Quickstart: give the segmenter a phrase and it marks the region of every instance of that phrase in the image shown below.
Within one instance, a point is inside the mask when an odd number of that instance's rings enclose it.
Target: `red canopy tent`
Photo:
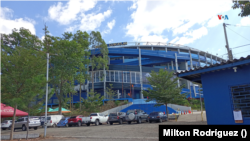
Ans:
[[[13,117],[14,112],[14,108],[9,106],[5,106],[7,105],[1,103],[1,118],[9,117]],[[26,116],[29,114],[20,110],[16,109],[16,116]]]

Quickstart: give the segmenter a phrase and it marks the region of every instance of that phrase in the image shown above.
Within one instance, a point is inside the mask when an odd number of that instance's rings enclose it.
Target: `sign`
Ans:
[[[224,20],[228,20],[228,16],[227,15],[223,16],[224,15],[218,15],[219,20],[224,19]]]
[[[114,46],[127,45],[127,42],[120,42],[122,43],[117,43],[107,44],[108,47]]]
[[[243,123],[242,113],[241,110],[234,110],[233,112],[235,123]]]

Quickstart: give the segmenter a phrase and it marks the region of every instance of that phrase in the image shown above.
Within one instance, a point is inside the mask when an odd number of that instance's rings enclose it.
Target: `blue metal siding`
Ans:
[[[235,73],[233,69],[229,69],[203,74],[201,76],[203,86],[203,90],[205,103],[207,119],[207,123],[210,124],[222,124],[239,125],[239,123],[236,124],[234,120],[233,113],[232,98],[231,94],[230,89],[231,86],[243,84],[250,83],[250,68],[249,64],[248,66],[243,66],[236,71]],[[243,123],[241,124],[246,124],[250,125],[250,118],[243,118]]]

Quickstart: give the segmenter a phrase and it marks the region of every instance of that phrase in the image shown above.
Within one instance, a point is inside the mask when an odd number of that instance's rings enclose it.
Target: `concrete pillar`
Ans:
[[[108,65],[110,65],[110,57],[108,57]]]
[[[190,94],[190,98],[192,98],[192,94],[191,91],[192,93],[191,88],[191,82],[189,80],[189,84]]]
[[[190,61],[190,66],[192,70],[193,68],[192,57],[191,52],[189,49]]]
[[[213,66],[213,58],[211,53],[211,63]]]
[[[180,49],[178,49],[178,55],[180,53]]]
[[[168,69],[170,69],[169,66],[169,62],[168,65]]]
[[[142,90],[143,90],[142,74],[141,60],[141,49],[139,49],[139,62],[140,72],[140,76],[141,90],[141,99],[145,98],[143,96]]]
[[[152,46],[151,48],[152,52],[154,50]]]
[[[167,51],[167,46],[165,49],[166,53]]]
[[[176,72],[178,72],[178,65],[177,54],[175,52],[175,62],[176,68]]]
[[[198,57],[199,67],[201,67],[200,57],[200,53],[198,51]]]
[[[205,62],[207,66],[207,57],[205,52]]]

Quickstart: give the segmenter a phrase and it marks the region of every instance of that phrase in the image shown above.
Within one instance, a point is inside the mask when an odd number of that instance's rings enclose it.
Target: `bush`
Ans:
[[[128,101],[126,100],[125,99],[124,104],[128,104]]]
[[[116,102],[115,100],[115,104],[117,107],[120,103],[120,101],[118,99]]]

